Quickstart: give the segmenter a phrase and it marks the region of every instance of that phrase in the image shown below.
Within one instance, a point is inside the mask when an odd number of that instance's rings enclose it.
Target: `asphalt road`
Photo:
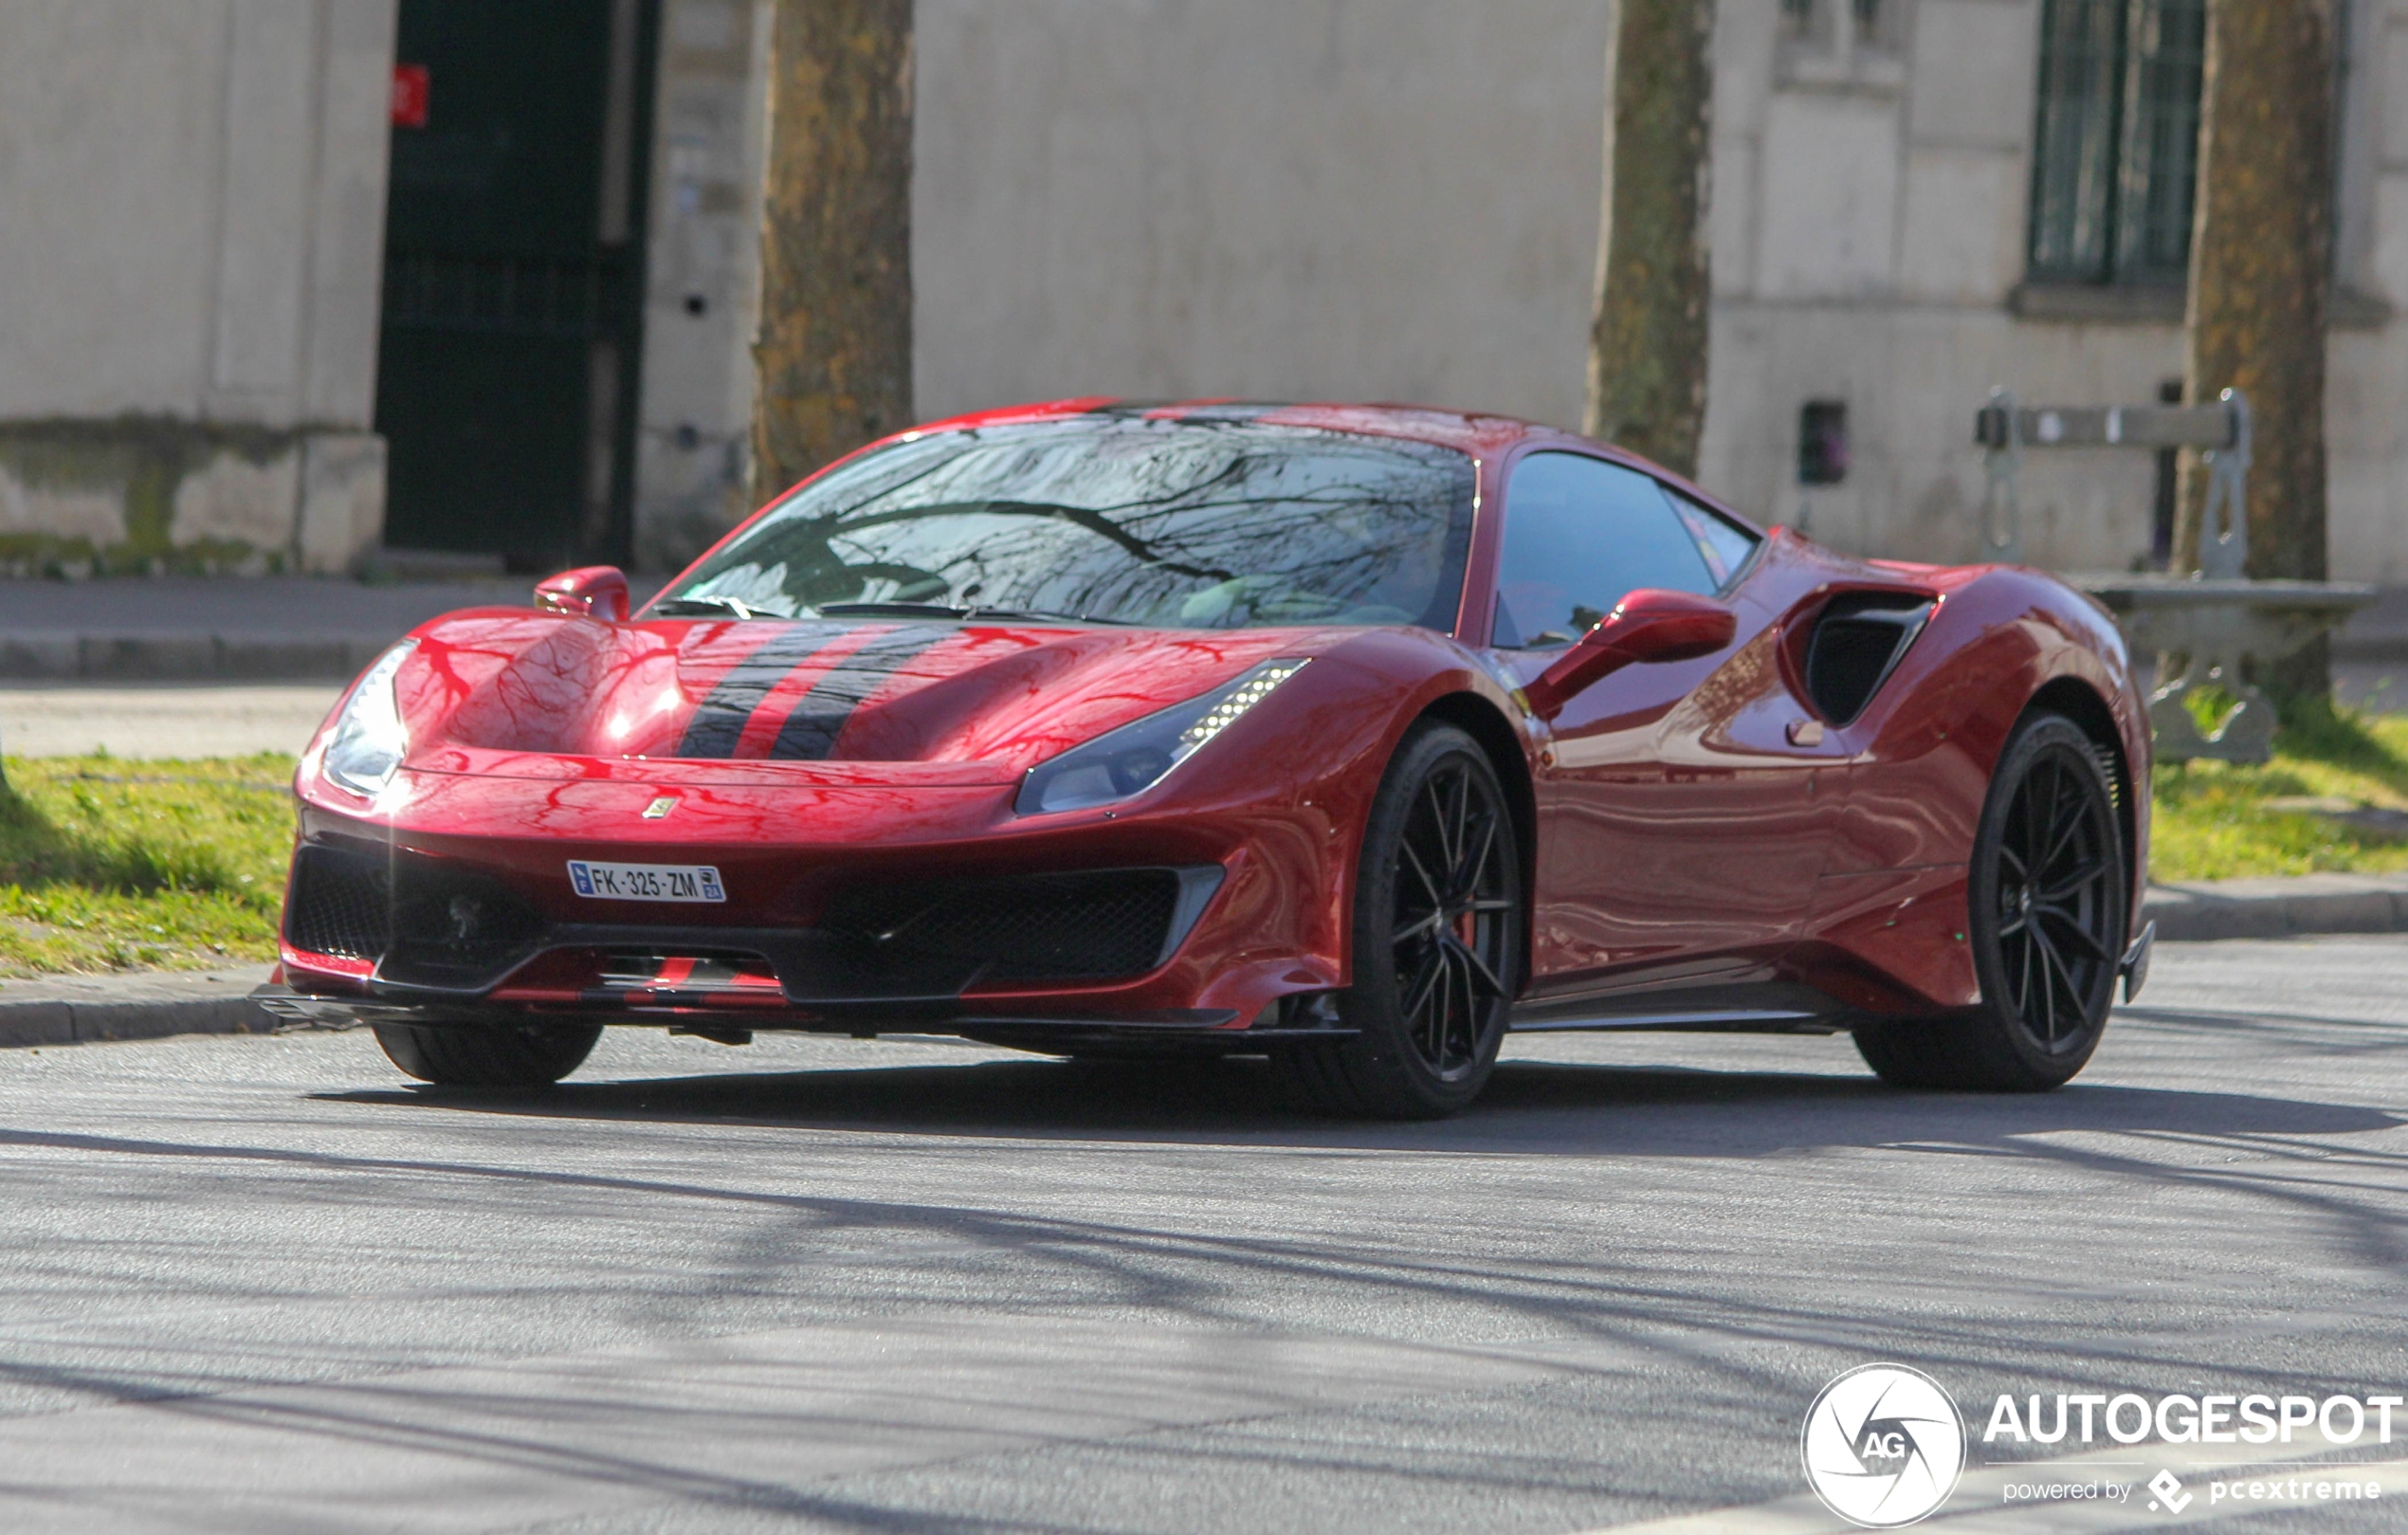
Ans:
[[[79,756],[100,751],[129,758],[194,758],[273,751],[298,755],[344,691],[341,683],[187,684],[162,685],[15,683],[0,686],[0,751],[18,757]]]
[[[744,1050],[623,1031],[555,1098],[509,1103],[410,1090],[361,1034],[190,1040],[0,1053],[0,1530],[1568,1532],[1662,1520],[1689,1532],[1842,1529],[1803,1493],[1797,1433],[1810,1399],[1838,1371],[1884,1359],[1929,1370],[1976,1420],[2001,1391],[2400,1393],[2408,1354],[2408,941],[2164,947],[2151,989],[2071,1089],[2019,1099],[1897,1094],[1872,1083],[1845,1041],[1631,1035],[1519,1041],[1478,1111],[1436,1126],[1359,1126],[1267,1109],[1252,1069],[1095,1069],[939,1043],[776,1040]],[[2238,1529],[2400,1529],[2408,1488],[2399,1445],[2356,1451],[2387,1463],[2384,1502],[2238,1517],[2198,1495],[2180,1519],[2137,1508],[2006,1508],[1979,1441],[1945,1530],[2140,1529],[2213,1519]],[[2220,1451],[2147,1453],[2193,1478]]]

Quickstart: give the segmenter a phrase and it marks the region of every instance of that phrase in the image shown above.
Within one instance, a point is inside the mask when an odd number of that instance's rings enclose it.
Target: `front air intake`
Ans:
[[[839,897],[822,921],[827,932],[874,945],[889,956],[976,962],[982,982],[1089,980],[1139,976],[1162,963],[1201,904],[1191,870],[1142,868],[963,883],[936,883],[856,888]]]

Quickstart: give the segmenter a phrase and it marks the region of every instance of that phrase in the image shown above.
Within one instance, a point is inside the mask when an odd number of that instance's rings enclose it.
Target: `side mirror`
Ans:
[[[1728,646],[1736,634],[1736,614],[1715,597],[1664,589],[1638,589],[1628,594],[1613,612],[1597,624],[1523,691],[1535,713],[1552,721],[1573,697],[1626,665],[1692,659],[1713,653]]]
[[[534,588],[534,605],[540,611],[575,616],[588,616],[609,622],[625,622],[629,612],[629,580],[617,567],[596,566],[570,570],[544,579]]]

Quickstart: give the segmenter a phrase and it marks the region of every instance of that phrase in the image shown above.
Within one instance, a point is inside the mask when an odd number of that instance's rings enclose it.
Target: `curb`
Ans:
[[[271,967],[261,965],[201,973],[156,972],[107,977],[66,977],[0,982],[0,1049],[161,1038],[184,1034],[271,1032],[278,1021],[249,999],[248,992],[265,980]]]
[[[2201,941],[2240,939],[2271,939],[2313,934],[2378,934],[2408,931],[2408,875],[2310,874],[2152,886],[2143,902],[2142,919],[2158,923],[2158,939],[2168,941]]]

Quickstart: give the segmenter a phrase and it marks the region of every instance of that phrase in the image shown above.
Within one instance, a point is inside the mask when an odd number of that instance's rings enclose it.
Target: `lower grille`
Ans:
[[[283,923],[285,939],[296,950],[371,962],[381,982],[458,992],[483,991],[545,950],[595,953],[604,990],[625,989],[617,956],[700,965],[739,960],[763,992],[772,973],[792,1000],[945,997],[974,984],[1091,981],[1139,977],[1162,964],[1221,882],[1219,867],[1135,868],[977,881],[936,881],[858,887],[839,896],[815,931],[605,923],[554,925],[494,876],[443,859],[313,844],[298,852]]]
[[[1181,879],[1174,869],[1151,868],[957,884],[877,887],[848,892],[835,903],[823,922],[830,934],[874,944],[891,954],[979,962],[985,982],[1108,978],[1142,974],[1161,962],[1180,904]]]
[[[528,953],[546,929],[543,920],[518,896],[491,876],[407,853],[383,858],[311,845],[299,850],[284,922],[285,938],[298,950],[379,962],[379,977],[407,983],[447,986],[470,984],[496,974]]]
[[[322,848],[303,847],[297,854],[284,914],[284,938],[294,947],[307,952],[372,961],[380,959],[391,943],[391,883],[386,867]]]

